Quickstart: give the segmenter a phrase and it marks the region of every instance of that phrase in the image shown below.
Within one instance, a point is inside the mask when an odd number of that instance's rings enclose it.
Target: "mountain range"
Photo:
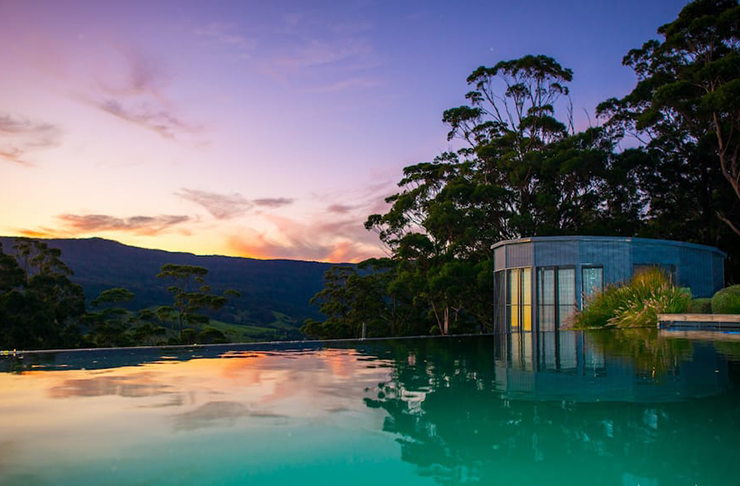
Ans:
[[[131,310],[171,304],[173,299],[166,289],[169,283],[155,277],[163,265],[168,263],[206,267],[209,271],[206,280],[216,294],[228,289],[238,290],[242,297],[229,299],[228,305],[210,316],[223,323],[282,331],[278,333],[264,333],[265,337],[294,336],[305,318],[322,319],[316,306],[309,305],[309,300],[323,288],[324,273],[336,264],[293,260],[266,260],[221,256],[201,256],[188,253],[140,248],[101,238],[83,239],[43,239],[49,246],[62,251],[61,259],[75,272],[71,280],[83,286],[88,302],[105,290],[116,287],[123,287],[133,292],[136,298],[126,306]],[[0,237],[5,253],[11,253],[14,243],[13,237]]]

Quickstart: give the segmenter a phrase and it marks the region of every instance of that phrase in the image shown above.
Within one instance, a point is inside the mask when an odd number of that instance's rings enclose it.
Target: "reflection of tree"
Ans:
[[[586,333],[589,339],[593,343],[606,355],[618,356],[630,359],[638,370],[656,376],[662,375],[677,367],[680,362],[688,358],[692,353],[693,347],[690,340],[668,339],[659,335],[657,329],[623,329],[618,332],[604,331],[592,331]]]
[[[491,484],[552,483],[589,484],[598,476],[603,484],[627,484],[653,481],[662,484],[726,483],[735,476],[734,459],[740,423],[740,403],[736,390],[709,398],[693,399],[675,403],[610,403],[598,402],[515,400],[496,388],[491,339],[486,338],[456,340],[402,341],[387,343],[395,368],[389,380],[379,385],[366,400],[368,407],[384,409],[388,414],[383,427],[385,431],[397,434],[403,460],[416,465],[420,474],[432,476],[441,484],[480,483]],[[635,367],[620,369],[607,368],[607,373],[635,372]],[[730,378],[737,382],[737,371]],[[700,374],[692,379],[706,379]],[[658,381],[648,386],[662,386]]]

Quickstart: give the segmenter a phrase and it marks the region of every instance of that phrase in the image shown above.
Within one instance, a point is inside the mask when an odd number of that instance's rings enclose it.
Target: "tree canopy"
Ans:
[[[729,279],[740,276],[739,188],[740,180],[740,64],[738,36],[740,8],[735,0],[698,0],[686,6],[675,21],[657,29],[664,41],[652,40],[628,53],[623,62],[637,73],[636,87],[624,99],[612,98],[599,105],[596,113],[601,124],[578,132],[574,127],[569,85],[575,73],[548,55],[529,55],[478,68],[468,76],[467,104],[446,110],[441,118],[449,128],[448,139],[460,141],[461,149],[442,153],[433,160],[405,167],[398,192],[385,199],[392,207],[384,214],[369,215],[364,227],[377,233],[390,254],[383,265],[383,278],[349,269],[334,270],[327,277],[327,287],[313,299],[329,317],[326,329],[314,320],[302,330],[308,334],[323,337],[357,335],[357,321],[352,318],[370,308],[383,332],[398,335],[386,310],[392,301],[399,312],[417,321],[404,328],[444,334],[490,329],[492,314],[492,245],[499,241],[521,237],[573,234],[658,237],[715,245],[730,253]]]

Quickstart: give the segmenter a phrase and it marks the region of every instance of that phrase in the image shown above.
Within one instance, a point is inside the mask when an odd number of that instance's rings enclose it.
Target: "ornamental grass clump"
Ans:
[[[595,327],[648,327],[657,325],[657,314],[670,313],[685,313],[691,301],[690,289],[674,287],[664,271],[657,268],[643,271],[635,275],[629,283],[621,286],[609,285],[604,291],[593,296],[587,303],[583,311],[576,316],[575,326],[580,328]]]

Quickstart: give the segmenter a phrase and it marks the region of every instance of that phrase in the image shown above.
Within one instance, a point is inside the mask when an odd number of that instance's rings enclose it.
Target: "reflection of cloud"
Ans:
[[[254,409],[247,404],[231,401],[210,401],[191,411],[182,413],[175,415],[175,429],[180,430],[192,430],[220,425],[233,425],[236,420],[243,417],[270,418],[285,418],[285,416],[264,411]]]
[[[98,376],[91,378],[65,380],[62,384],[49,388],[49,394],[51,398],[87,397],[113,396],[130,397],[148,397],[172,393],[169,386],[155,382],[151,373],[140,373],[127,376]]]
[[[19,454],[20,450],[18,442],[14,441],[6,440],[0,441],[0,474],[2,474],[5,470],[9,469],[13,465],[15,460]],[[29,480],[32,478],[25,478]]]
[[[154,235],[162,232],[172,227],[191,220],[189,216],[182,215],[136,216],[125,218],[119,218],[108,215],[100,215],[94,214],[86,215],[64,214],[56,217],[64,224],[66,230],[83,233],[99,231],[115,231],[130,232],[140,235]]]
[[[138,408],[154,409],[159,408],[177,407],[182,406],[185,402],[182,395],[178,394],[170,397],[167,401],[159,403],[148,405],[140,405]]]
[[[0,114],[0,158],[20,165],[29,166],[34,165],[26,160],[27,152],[58,146],[61,133],[60,128],[54,124],[33,122],[6,114]]]

